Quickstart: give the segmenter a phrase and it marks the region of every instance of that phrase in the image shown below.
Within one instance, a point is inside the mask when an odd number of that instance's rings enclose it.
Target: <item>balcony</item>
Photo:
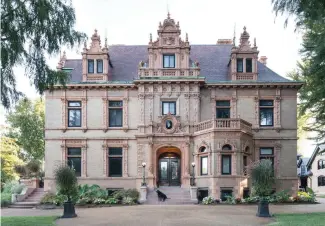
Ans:
[[[171,68],[156,69],[143,67],[139,67],[138,72],[139,77],[166,77],[186,77],[190,76],[191,77],[198,77],[200,74],[200,68],[198,67],[192,67],[187,69],[175,68]]]
[[[194,125],[194,132],[199,132],[207,130],[214,129],[218,131],[235,131],[233,130],[241,131],[247,133],[252,133],[252,124],[244,120],[235,118],[229,118],[225,119],[220,119],[208,120],[198,123]]]

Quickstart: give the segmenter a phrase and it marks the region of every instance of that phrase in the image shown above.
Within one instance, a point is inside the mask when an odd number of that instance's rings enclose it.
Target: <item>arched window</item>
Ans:
[[[207,150],[205,146],[202,146],[200,149],[200,153],[208,152],[207,151]]]
[[[208,157],[207,148],[204,146],[202,146],[199,150],[200,167],[200,175],[208,175]]]
[[[325,186],[325,176],[319,176],[318,179],[318,186]]]
[[[224,151],[232,150],[232,147],[229,145],[227,144],[223,146],[222,149]]]
[[[321,159],[319,160],[318,161],[318,169],[325,169],[325,160]]]

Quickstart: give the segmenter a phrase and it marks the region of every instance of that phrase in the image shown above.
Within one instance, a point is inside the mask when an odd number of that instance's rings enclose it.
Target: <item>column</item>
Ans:
[[[80,176],[84,177],[87,177],[87,144],[83,146],[82,145],[81,151],[82,149],[82,175]]]
[[[153,150],[152,148],[153,146],[153,142],[149,142],[148,145],[148,168],[149,176],[152,177],[153,177],[153,152],[152,154]]]
[[[123,177],[128,177],[128,144],[123,144]]]
[[[189,169],[190,171],[190,165],[192,164],[189,164],[189,159],[190,147],[189,149],[190,143],[188,142],[186,142],[184,146],[185,148],[184,152],[185,154],[184,153],[185,167],[185,176],[190,176]]]

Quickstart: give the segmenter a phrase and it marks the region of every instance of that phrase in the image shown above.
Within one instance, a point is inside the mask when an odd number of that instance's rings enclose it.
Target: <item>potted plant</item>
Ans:
[[[274,176],[274,172],[272,162],[268,159],[264,159],[262,160],[257,162],[251,167],[251,171],[252,187],[254,191],[255,195],[259,196],[258,209],[256,216],[261,217],[271,217],[270,213],[269,212],[269,203],[267,199],[267,197],[271,194],[273,185],[275,180]]]
[[[73,199],[74,198],[75,198],[78,193],[78,183],[77,178],[75,174],[75,171],[65,164],[62,164],[57,167],[54,172],[55,182],[57,186],[59,194],[61,194],[67,197],[67,199],[64,203],[64,212],[62,218],[70,218],[77,217],[77,213],[76,215],[75,210]]]

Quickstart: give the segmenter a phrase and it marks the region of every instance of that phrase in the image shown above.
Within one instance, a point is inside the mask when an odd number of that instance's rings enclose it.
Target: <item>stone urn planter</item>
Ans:
[[[74,204],[70,201],[68,201],[64,203],[64,210],[62,218],[72,218],[77,217],[77,214],[75,212],[75,208]]]
[[[261,199],[258,203],[258,210],[256,216],[261,217],[271,217],[270,213],[269,212],[269,202],[267,200],[263,199]]]

